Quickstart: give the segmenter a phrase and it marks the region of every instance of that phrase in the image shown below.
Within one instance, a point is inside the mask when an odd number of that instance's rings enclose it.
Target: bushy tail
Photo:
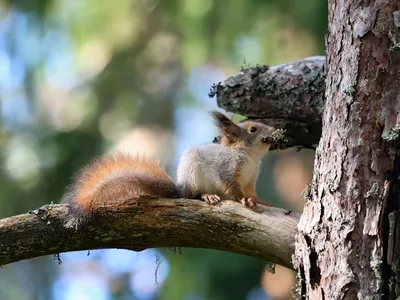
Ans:
[[[88,217],[100,206],[114,203],[125,200],[133,199],[143,196],[171,198],[178,198],[179,194],[176,185],[163,168],[160,167],[155,161],[142,157],[119,153],[119,154],[108,156],[95,160],[92,164],[85,167],[78,175],[74,183],[69,187],[69,191],[64,195],[63,202],[69,203],[72,213],[77,217]]]

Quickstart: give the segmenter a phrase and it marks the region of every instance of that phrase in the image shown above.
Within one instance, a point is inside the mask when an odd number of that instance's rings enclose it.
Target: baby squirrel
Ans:
[[[102,157],[83,169],[64,196],[63,202],[67,202],[73,215],[80,218],[87,218],[100,206],[126,200],[138,198],[144,196],[166,198],[182,198],[201,199],[213,206],[221,200],[231,199],[240,202],[250,208],[255,208],[257,201],[257,195],[255,189],[256,180],[258,176],[260,160],[270,147],[268,140],[274,129],[261,123],[248,121],[236,124],[223,114],[213,110],[211,114],[216,125],[220,129],[221,139],[219,144],[209,144],[190,147],[182,154],[177,170],[177,184],[172,180],[163,168],[156,162],[147,158],[125,154],[119,154]]]

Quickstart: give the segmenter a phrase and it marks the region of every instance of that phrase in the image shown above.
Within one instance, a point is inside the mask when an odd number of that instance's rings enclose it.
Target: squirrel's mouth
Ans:
[[[263,144],[268,144],[272,141],[270,141],[270,137],[263,137],[265,138],[261,138],[263,139],[261,140]]]

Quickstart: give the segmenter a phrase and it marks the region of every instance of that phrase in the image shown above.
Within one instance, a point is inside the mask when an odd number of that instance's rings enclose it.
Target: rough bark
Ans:
[[[291,258],[294,253],[294,239],[300,214],[279,209],[258,205],[255,211],[245,208],[237,202],[225,201],[215,206],[210,206],[201,201],[182,199],[140,199],[123,206],[100,208],[91,221],[75,228],[75,220],[70,219],[66,205],[47,205],[29,213],[11,217],[0,220],[0,265],[40,256],[70,251],[106,248],[121,248],[135,250],[158,247],[183,247],[210,248],[248,255],[292,268]]]
[[[377,1],[350,0],[346,1],[332,0],[329,4],[329,27],[327,39],[326,86],[326,99],[321,140],[316,152],[314,174],[309,201],[305,207],[299,225],[299,233],[296,238],[296,262],[302,282],[301,291],[303,297],[311,299],[400,299],[399,260],[400,247],[399,194],[400,163],[398,146],[400,114],[400,16],[400,2],[387,0]]]
[[[227,111],[239,114],[277,128],[285,128],[288,141],[286,147],[297,147],[314,148],[320,139],[322,125],[321,121],[324,104],[324,67],[325,57],[316,56],[285,64],[271,67],[265,66],[250,67],[229,78],[221,84],[215,85],[211,88],[210,96],[217,96],[217,102],[219,106]]]

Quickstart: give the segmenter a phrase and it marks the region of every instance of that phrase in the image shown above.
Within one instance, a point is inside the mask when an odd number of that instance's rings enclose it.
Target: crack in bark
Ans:
[[[321,278],[321,271],[317,264],[318,262],[318,255],[316,251],[315,251],[311,241],[310,237],[306,235],[304,237],[308,247],[309,247],[310,251],[309,257],[310,263],[309,274],[310,282],[312,289],[317,289],[315,288],[319,285]]]
[[[399,238],[400,234],[400,225],[399,221],[400,211],[400,162],[400,154],[397,154],[395,160],[394,166],[392,170],[388,172],[387,177],[386,192],[387,190],[387,204],[382,218],[383,236],[383,256],[385,258],[382,263],[383,275],[384,299],[393,299],[400,296],[400,283],[398,280],[400,272],[396,267],[400,260],[399,254],[400,246],[400,242]]]
[[[306,280],[305,273],[305,269],[303,264],[301,264],[298,269],[299,269],[300,279],[299,277],[300,285],[300,295],[302,299],[306,300],[307,298]]]

